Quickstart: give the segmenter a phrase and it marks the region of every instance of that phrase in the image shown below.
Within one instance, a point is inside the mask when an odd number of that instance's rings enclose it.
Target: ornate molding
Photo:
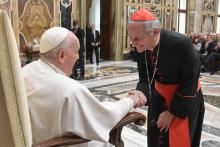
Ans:
[[[4,4],[5,3],[9,1],[7,0],[0,0],[0,4]]]
[[[23,10],[22,15],[20,18],[19,24],[20,22],[21,24],[20,33],[21,31],[24,35],[27,42],[27,43],[31,42],[35,39],[39,39],[43,33],[45,29],[48,29],[53,21],[53,19],[50,15],[50,14],[47,3],[44,2],[44,0],[28,0],[25,5],[25,7]]]
[[[61,0],[61,5],[65,7],[66,8],[70,7],[72,2],[72,0]]]

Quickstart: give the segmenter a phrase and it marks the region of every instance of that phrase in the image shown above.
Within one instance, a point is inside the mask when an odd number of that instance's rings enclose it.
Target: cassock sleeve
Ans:
[[[181,118],[185,118],[189,113],[193,104],[193,102],[196,97],[197,90],[199,77],[200,73],[200,61],[199,57],[192,44],[190,39],[185,39],[180,41],[182,41],[181,45],[183,52],[179,52],[183,55],[181,55],[180,76],[180,80],[179,87],[171,103],[170,112],[176,116]]]
[[[136,53],[137,60],[137,64],[139,76],[139,82],[137,83],[136,90],[138,90],[142,92],[143,92],[147,99],[147,101],[146,105],[149,105],[150,100],[149,97],[149,91],[147,74],[146,65],[145,56],[145,52],[141,53]],[[152,71],[151,64],[148,64],[149,68],[150,79],[151,78],[153,77],[151,77]],[[150,55],[148,54],[146,54],[147,56],[148,63],[150,63]]]
[[[119,101],[115,102],[111,102],[103,103],[99,102],[91,93],[88,89],[79,84],[78,85],[74,85],[75,90],[77,90],[77,93],[76,91],[71,93],[70,95],[65,98],[65,101],[63,105],[62,118],[62,123],[65,128],[63,133],[74,132],[74,135],[75,134],[84,138],[92,140],[96,140],[104,142],[108,142],[109,138],[109,134],[111,129],[133,108],[133,101],[129,98],[123,99]],[[67,132],[64,131],[69,131]]]

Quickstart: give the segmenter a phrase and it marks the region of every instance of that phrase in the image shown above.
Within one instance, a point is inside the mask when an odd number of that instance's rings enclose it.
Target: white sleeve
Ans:
[[[104,102],[102,103],[97,100],[88,89],[81,85],[75,89],[77,89],[78,90],[67,96],[63,105],[62,118],[62,127],[64,128],[62,133],[65,134],[71,131],[73,133],[84,138],[92,140],[96,140],[106,142],[108,142],[109,138],[109,133],[112,128],[133,108],[133,102],[130,98],[126,98],[116,102]]]

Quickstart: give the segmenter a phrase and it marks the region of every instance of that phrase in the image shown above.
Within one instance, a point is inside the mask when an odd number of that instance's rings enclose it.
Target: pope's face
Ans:
[[[143,52],[147,50],[152,50],[154,48],[155,42],[154,37],[147,34],[145,30],[145,26],[144,24],[136,23],[129,23],[128,26],[128,36],[131,42],[133,47],[137,47],[136,48],[139,53]]]

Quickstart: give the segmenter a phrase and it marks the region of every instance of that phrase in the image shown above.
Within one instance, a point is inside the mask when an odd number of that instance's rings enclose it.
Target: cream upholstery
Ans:
[[[0,146],[5,147],[31,147],[32,141],[32,137],[30,121],[27,100],[25,93],[24,83],[21,72],[20,60],[19,57],[18,50],[10,21],[7,15],[4,11],[0,11]]]

